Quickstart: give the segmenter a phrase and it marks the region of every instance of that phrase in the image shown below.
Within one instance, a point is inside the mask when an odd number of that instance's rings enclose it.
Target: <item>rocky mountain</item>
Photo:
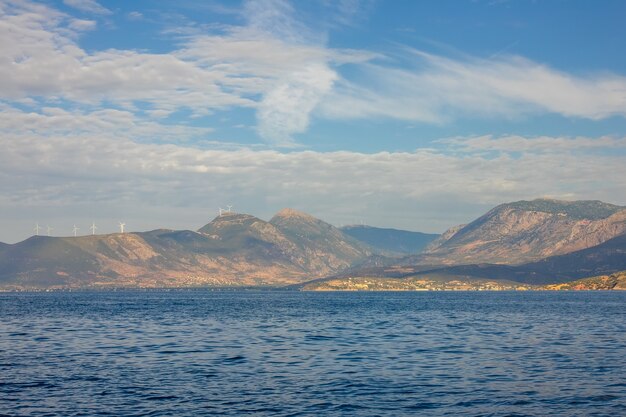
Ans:
[[[356,241],[332,226],[308,215],[290,210],[283,210],[272,219],[276,224],[245,214],[227,213],[218,217],[197,231],[156,230],[148,232],[85,236],[74,238],[34,237],[14,245],[0,246],[0,288],[13,289],[100,287],[137,287],[279,285],[298,282],[335,273],[367,257],[371,253]]]
[[[335,271],[347,268],[359,261],[364,259],[372,254],[363,244],[347,235],[337,228],[305,213],[290,209],[283,209],[268,222],[282,232],[289,240],[295,244],[299,251],[297,262],[310,271],[318,271],[320,275],[327,274],[331,271]]]
[[[375,249],[386,253],[402,255],[413,254],[417,254],[421,252],[432,242],[440,236],[436,234],[431,234],[386,228],[380,228],[363,225],[342,226],[341,231],[350,236],[366,244]]]
[[[287,285],[325,279],[392,279],[409,280],[412,288],[427,279],[432,288],[462,287],[470,281],[484,289],[496,282],[512,285],[534,285],[557,284],[591,276],[609,275],[626,269],[626,208],[596,201],[570,202],[540,199],[500,205],[469,224],[451,229],[432,242],[425,252],[400,259],[381,255],[385,248],[405,249],[416,242],[418,235],[403,235],[407,240],[395,239],[400,231],[359,229],[368,236],[358,240],[339,229],[305,213],[290,209],[281,210],[268,222],[247,214],[224,213],[197,231],[160,229],[148,232],[57,238],[35,236],[14,245],[0,244],[0,289],[74,288],[85,287],[153,287]]]
[[[474,221],[464,226],[454,228],[445,233],[428,247],[422,258],[407,259],[407,263],[429,263],[460,264],[491,263],[518,264],[529,262],[594,246],[626,232],[626,208],[597,201],[564,201],[539,199],[531,201],[521,201],[499,205]]]
[[[422,265],[388,265],[380,267],[355,268],[329,278],[315,280],[310,283],[320,287],[325,281],[333,281],[335,286],[341,286],[348,282],[366,279],[370,282],[394,282],[389,280],[398,280],[411,283],[418,282],[424,283],[435,282],[461,282],[466,284],[472,282],[476,285],[482,285],[487,281],[508,285],[512,282],[518,285],[528,285],[532,286],[564,283],[591,276],[607,275],[626,270],[626,233],[595,246],[563,255],[553,256],[537,261],[519,265],[490,264],[486,263],[450,266]]]

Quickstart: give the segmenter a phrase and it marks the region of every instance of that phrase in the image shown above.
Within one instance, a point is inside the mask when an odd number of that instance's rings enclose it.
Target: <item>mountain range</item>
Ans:
[[[67,238],[34,236],[20,243],[0,247],[0,286],[6,289],[73,288],[90,287],[174,287],[197,286],[248,286],[289,284],[334,273],[370,256],[371,251],[333,226],[306,214],[288,208],[279,212],[268,222],[247,214],[224,213],[197,231],[156,230],[142,233],[121,233]]]
[[[490,289],[516,289],[521,285],[528,289],[549,284],[561,284],[584,278],[610,274],[626,270],[626,234],[611,239],[599,245],[562,255],[556,255],[534,262],[518,265],[493,264],[485,263],[448,266],[416,265],[403,265],[393,264],[381,267],[356,268],[331,277],[315,280],[306,284],[303,288],[327,290],[330,284],[335,289],[348,289],[357,281],[375,286],[384,281],[386,289],[401,289],[423,283],[426,288],[437,288],[449,286],[469,285],[483,287],[485,283],[489,283]],[[547,288],[554,289],[558,287]]]
[[[36,236],[12,245],[0,244],[0,290],[79,288],[238,286],[294,286],[307,289],[340,289],[364,280],[373,288],[432,289],[522,289],[540,285],[564,283],[583,278],[609,275],[626,269],[626,208],[597,201],[564,201],[539,199],[499,205],[469,224],[451,228],[440,236],[415,232],[359,226],[337,228],[308,214],[291,209],[283,209],[268,221],[246,214],[224,213],[196,231],[159,229],[147,232],[71,237],[50,237]]]

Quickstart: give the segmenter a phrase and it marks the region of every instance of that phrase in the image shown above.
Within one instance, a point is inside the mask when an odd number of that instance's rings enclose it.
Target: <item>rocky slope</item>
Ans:
[[[326,275],[332,271],[342,270],[348,267],[372,254],[363,244],[347,235],[337,228],[305,213],[291,209],[283,209],[272,218],[269,223],[285,235],[289,240],[295,244],[298,250],[294,261],[300,265],[308,271],[314,271],[318,275]]]
[[[484,284],[491,281],[492,289],[496,289],[493,283],[499,283],[500,289],[511,288],[512,283],[518,286],[534,287],[540,285],[564,283],[591,276],[612,274],[626,269],[626,233],[595,246],[563,255],[552,256],[535,262],[517,265],[490,264],[486,263],[448,266],[436,265],[397,265],[369,266],[362,268],[353,268],[331,277],[319,279],[308,283],[309,288],[317,287],[322,288],[328,287],[327,281],[337,288],[359,281],[367,280],[369,285],[374,287],[384,282],[384,287],[390,288],[394,285],[401,285],[396,289],[405,289],[409,287],[417,287],[429,289],[448,289],[470,284],[479,289],[487,289]],[[452,281],[453,285],[441,285],[442,282],[447,283]]]
[[[481,217],[464,226],[454,228],[445,233],[426,250],[422,259],[410,259],[406,262],[457,264],[489,262],[494,263],[517,264],[528,262],[559,254],[563,254],[594,246],[626,232],[626,208],[597,201],[564,201],[539,199],[531,201],[521,201],[497,206]]]
[[[98,287],[134,287],[280,285],[298,282],[335,273],[368,256],[369,252],[355,241],[328,224],[303,213],[294,216],[292,211],[283,211],[274,218],[276,225],[246,214],[228,213],[218,217],[197,232],[189,231],[157,230],[143,233],[131,233],[62,238],[34,237],[14,245],[0,246],[0,289],[19,289]]]

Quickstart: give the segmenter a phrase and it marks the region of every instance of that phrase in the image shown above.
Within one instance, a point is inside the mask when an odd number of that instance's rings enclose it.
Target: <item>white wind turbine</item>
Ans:
[[[35,234],[35,236],[38,236],[41,229],[40,225],[37,223],[39,222],[37,222],[34,228]]]
[[[97,230],[97,225],[96,227],[95,222],[93,222],[90,228],[91,232],[92,230],[92,235],[95,235],[95,231]]]
[[[77,237],[77,232],[79,229],[75,224],[73,227],[73,231],[74,237]]]
[[[227,207],[227,211],[229,214],[232,210],[233,205],[232,207],[232,205],[228,205]]]
[[[119,223],[120,229],[120,233],[124,233],[124,228],[126,224],[120,221]]]
[[[51,232],[53,229],[52,227],[48,226],[47,227],[47,235],[48,237],[51,236]]]

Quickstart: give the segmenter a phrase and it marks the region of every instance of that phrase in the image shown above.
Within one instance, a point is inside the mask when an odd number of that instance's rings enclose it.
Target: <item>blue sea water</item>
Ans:
[[[0,414],[23,416],[45,415],[178,416],[218,415],[299,416],[626,416],[626,292],[428,292],[406,293],[308,293],[281,291],[175,291],[156,291],[21,293],[0,293]]]

